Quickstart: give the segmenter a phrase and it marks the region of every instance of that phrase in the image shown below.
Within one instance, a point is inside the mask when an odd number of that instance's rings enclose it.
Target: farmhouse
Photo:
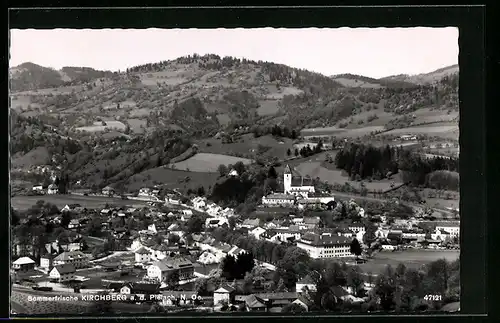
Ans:
[[[144,247],[140,247],[139,249],[135,251],[135,261],[136,263],[140,263],[149,262],[151,259],[151,255],[149,251],[145,248]]]
[[[111,187],[109,186],[107,186],[102,189],[102,194],[108,196],[113,196],[115,194],[115,190]]]
[[[224,302],[231,303],[234,298],[234,296],[235,288],[232,287],[226,284],[223,284],[220,288],[214,291],[214,296],[213,294],[214,300],[214,305],[218,305]]]
[[[443,221],[444,222],[437,222],[436,225],[436,230],[438,230],[450,233],[451,237],[458,237],[460,234],[460,222],[458,221],[451,221],[447,222]]]
[[[69,264],[73,265],[76,269],[81,268],[88,266],[88,257],[83,253],[79,251],[67,251],[69,252],[64,252],[54,258],[54,266],[64,265]]]
[[[289,165],[286,165],[284,172],[284,193],[287,194],[302,195],[303,197],[307,197],[309,193],[314,193],[315,189],[312,182],[309,178],[305,178],[291,169]]]
[[[172,272],[177,271],[181,280],[185,279],[189,279],[193,277],[194,273],[194,267],[190,260],[180,257],[168,257],[160,261],[154,262],[147,270],[147,276],[152,279],[159,281],[164,281],[168,275]]]
[[[311,258],[317,259],[320,258],[328,258],[351,257],[352,255],[350,249],[351,238],[337,235],[330,233],[314,234],[316,233],[305,233],[297,243],[297,247],[307,251]]]
[[[28,257],[22,257],[13,262],[13,269],[20,271],[27,271],[35,268],[35,261]]]
[[[54,194],[58,194],[58,187],[54,184],[52,184],[48,186],[47,194],[53,195]]]
[[[75,276],[74,276],[76,271],[74,266],[70,264],[65,264],[67,265],[60,265],[56,266],[50,271],[49,276],[51,279],[56,280],[60,282],[69,281],[73,280]]]

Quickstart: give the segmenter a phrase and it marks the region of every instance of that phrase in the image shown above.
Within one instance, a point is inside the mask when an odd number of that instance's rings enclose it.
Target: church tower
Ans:
[[[285,169],[284,170],[284,181],[283,179],[284,187],[284,193],[286,194],[290,194],[291,189],[292,185],[292,173],[291,169],[289,165],[286,165]]]

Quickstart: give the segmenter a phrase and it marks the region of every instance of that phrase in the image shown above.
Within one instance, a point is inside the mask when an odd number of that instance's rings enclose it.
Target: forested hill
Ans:
[[[107,71],[100,71],[86,67],[64,67],[60,70],[56,70],[51,68],[45,67],[29,62],[10,68],[9,72],[10,78],[10,88],[12,92],[34,90],[46,88],[51,88],[63,86],[74,85],[92,81],[99,78],[105,78],[112,77],[115,73]]]

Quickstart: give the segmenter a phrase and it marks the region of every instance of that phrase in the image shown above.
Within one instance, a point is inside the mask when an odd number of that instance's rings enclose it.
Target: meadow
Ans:
[[[217,172],[218,166],[222,164],[227,165],[234,164],[240,161],[245,164],[249,164],[252,162],[250,159],[231,156],[227,155],[207,153],[198,153],[193,156],[183,161],[173,164],[174,169],[183,170],[193,172],[206,172],[213,173]]]
[[[382,251],[375,254],[373,258],[366,263],[359,265],[360,268],[366,273],[370,272],[376,274],[382,273],[385,269],[387,265],[391,265],[393,268],[397,267],[401,262],[408,268],[418,268],[429,263],[443,258],[449,261],[454,261],[458,259],[460,254],[460,250],[406,250],[404,251]]]
[[[339,136],[349,138],[355,138],[370,134],[371,132],[382,131],[384,130],[384,126],[370,126],[358,128],[351,129],[343,128],[339,128],[335,126],[330,127],[326,127],[314,128],[305,129],[301,131],[301,135],[306,139],[310,137],[321,136]]]
[[[27,209],[36,204],[37,201],[42,200],[54,204],[58,207],[61,208],[68,204],[79,204],[83,207],[90,208],[96,208],[103,207],[107,204],[122,205],[126,205],[145,204],[145,202],[134,200],[123,200],[119,198],[115,198],[100,196],[67,195],[46,195],[42,196],[15,196],[11,198],[11,204],[13,208],[22,210]]]
[[[149,187],[155,185],[162,185],[162,187],[173,189],[182,187],[196,189],[200,186],[207,188],[212,185],[218,180],[218,173],[196,172],[190,172],[179,170],[175,170],[161,167],[150,169],[133,176],[128,180],[127,187],[130,192],[138,191],[141,187]]]
[[[98,132],[103,131],[106,129],[112,129],[125,130],[126,126],[122,122],[118,121],[105,121],[106,125],[103,125],[102,122],[94,122],[94,125],[91,126],[79,127],[75,129],[77,130],[89,132]]]

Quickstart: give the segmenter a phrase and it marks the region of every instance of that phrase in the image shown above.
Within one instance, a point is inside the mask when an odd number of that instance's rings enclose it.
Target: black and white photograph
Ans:
[[[126,29],[9,29],[10,215],[10,315],[99,316],[126,314],[165,316],[175,313],[213,315],[291,314],[452,313],[460,310],[459,40],[458,27],[344,28]]]

